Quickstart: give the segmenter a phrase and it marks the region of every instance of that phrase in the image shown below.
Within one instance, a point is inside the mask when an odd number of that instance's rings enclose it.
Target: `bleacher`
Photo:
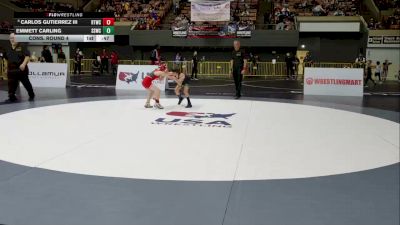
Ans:
[[[350,16],[359,15],[360,1],[358,0],[339,0],[334,2],[330,1],[321,1],[321,6],[326,12],[326,16],[332,16],[336,15],[335,12],[339,9],[342,11],[344,16]],[[278,0],[274,0],[274,8],[282,8],[285,3],[290,12],[294,13],[299,16],[315,16],[315,13],[313,13],[313,8],[317,5],[316,2],[309,0],[288,0],[283,3]]]
[[[99,10],[102,11],[114,11],[117,21],[132,21],[134,29],[158,29],[161,21],[163,19],[170,9],[172,4],[172,0],[152,0],[145,4],[141,3],[137,1],[124,1],[116,0],[112,1],[112,5],[111,10]],[[103,3],[101,7],[105,8]]]
[[[35,12],[45,12],[43,11],[50,12],[72,12],[76,11],[72,5],[68,3],[61,3],[42,0],[14,0],[10,2],[21,8],[29,9],[30,11]]]

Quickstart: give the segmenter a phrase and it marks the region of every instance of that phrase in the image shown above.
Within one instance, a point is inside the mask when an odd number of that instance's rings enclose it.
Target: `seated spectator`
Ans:
[[[294,21],[290,20],[292,19],[286,18],[285,21],[285,30],[294,30]]]
[[[276,26],[276,30],[284,30],[285,29],[285,25],[283,21],[280,21]]]
[[[92,75],[100,75],[100,69],[101,65],[99,61],[96,59],[94,61],[93,59],[92,66]]]
[[[327,15],[326,11],[322,6],[320,3],[315,3],[315,4],[312,10],[314,16],[323,16]]]
[[[338,8],[334,13],[333,15],[336,16],[345,16],[345,15],[344,11],[340,8]]]
[[[373,18],[372,17],[368,23],[368,28],[371,29],[376,29],[376,24]]]
[[[8,21],[4,21],[0,22],[0,33],[9,33],[9,31],[13,29],[13,25]]]

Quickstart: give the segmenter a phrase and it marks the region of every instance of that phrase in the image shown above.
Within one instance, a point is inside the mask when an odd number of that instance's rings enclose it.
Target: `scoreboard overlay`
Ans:
[[[75,13],[56,13],[42,12],[34,13],[14,12],[14,24],[16,39],[17,42],[114,42],[114,27],[115,19],[112,13],[77,12]]]

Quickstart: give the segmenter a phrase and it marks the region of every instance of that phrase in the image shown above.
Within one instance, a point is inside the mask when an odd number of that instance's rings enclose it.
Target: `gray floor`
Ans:
[[[22,166],[0,161],[0,224],[39,224],[43,225],[74,224],[141,224],[146,225],[169,224],[174,225],[199,224],[203,225],[226,224],[238,224],[309,225],[318,224],[391,225],[399,224],[399,188],[400,164],[354,173],[321,177],[298,179],[222,182],[157,181],[90,176],[58,172]],[[366,107],[366,98],[335,98],[316,96],[310,97],[288,94],[275,98],[276,92],[256,98],[261,101],[275,101],[334,108],[371,115],[399,122],[398,97],[394,101],[387,96],[369,99],[368,106],[374,107]],[[135,92],[116,92],[111,88],[82,87],[79,89],[36,89],[38,100],[32,103],[24,101],[14,104],[0,105],[0,114],[29,108],[73,102],[90,101],[109,99],[144,98],[144,94]],[[227,96],[193,95],[193,103],[196,98],[232,98]],[[0,89],[0,100],[6,97],[5,89]],[[27,99],[23,90],[21,99]]]

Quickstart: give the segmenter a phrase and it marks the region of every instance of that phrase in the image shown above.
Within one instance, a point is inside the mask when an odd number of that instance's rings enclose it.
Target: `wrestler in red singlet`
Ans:
[[[159,76],[155,75],[155,72],[161,71],[163,72],[167,70],[165,69],[167,69],[165,64],[160,65],[157,69],[156,69],[145,77],[142,82],[143,87],[146,89],[150,88],[151,85],[153,80],[159,79]]]

